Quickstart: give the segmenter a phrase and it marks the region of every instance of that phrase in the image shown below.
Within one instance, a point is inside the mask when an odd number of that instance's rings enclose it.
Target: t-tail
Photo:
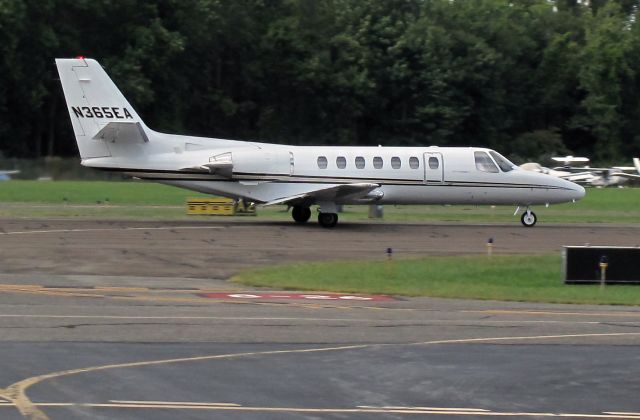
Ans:
[[[145,154],[141,147],[148,142],[148,129],[139,116],[97,61],[80,57],[73,59],[55,59],[73,129],[83,163],[92,158],[118,157],[127,154]]]

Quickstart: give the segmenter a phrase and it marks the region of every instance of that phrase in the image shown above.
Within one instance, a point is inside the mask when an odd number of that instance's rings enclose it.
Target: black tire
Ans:
[[[300,223],[305,223],[309,220],[311,216],[311,212],[310,208],[306,207],[298,206],[294,206],[292,209],[292,216],[295,222]]]
[[[328,228],[332,228],[337,225],[338,219],[338,215],[335,213],[319,213],[318,216],[318,223],[323,227]]]
[[[537,217],[534,212],[527,211],[529,212],[524,212],[521,217],[521,223],[526,227],[532,227],[536,224],[537,220]]]

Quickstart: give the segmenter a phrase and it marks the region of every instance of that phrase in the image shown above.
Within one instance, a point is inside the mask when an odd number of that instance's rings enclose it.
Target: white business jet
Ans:
[[[484,148],[418,147],[385,147],[293,146],[166,134],[153,131],[147,127],[97,61],[79,57],[74,59],[55,59],[83,165],[103,170],[120,172],[143,179],[151,180],[200,192],[260,203],[265,205],[282,204],[292,207],[292,218],[299,223],[307,222],[311,215],[310,205],[319,205],[318,223],[324,227],[334,227],[338,221],[337,206],[343,204],[494,204],[514,205],[525,209],[521,219],[524,226],[533,226],[538,219],[530,209],[531,205],[570,202],[582,198],[586,191],[580,186],[568,181],[541,174],[521,170],[495,151]]]

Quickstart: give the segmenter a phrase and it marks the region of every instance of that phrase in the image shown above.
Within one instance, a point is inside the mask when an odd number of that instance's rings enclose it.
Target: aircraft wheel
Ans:
[[[306,207],[298,206],[294,206],[292,209],[292,216],[295,222],[300,223],[305,223],[309,220],[311,216],[311,212],[310,208]]]
[[[321,226],[326,228],[330,228],[335,227],[338,221],[338,215],[335,213],[319,213],[318,216],[318,221]]]
[[[537,217],[534,212],[528,210],[522,214],[521,219],[522,224],[526,227],[532,227],[536,224],[537,220]]]

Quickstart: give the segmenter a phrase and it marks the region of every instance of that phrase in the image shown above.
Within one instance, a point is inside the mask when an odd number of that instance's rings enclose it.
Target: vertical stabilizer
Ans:
[[[138,136],[146,136],[144,131],[146,127],[138,115],[98,62],[92,59],[77,58],[75,59],[56,59],[56,64],[62,85],[66,103],[81,157],[83,159],[112,156],[108,140],[103,134],[112,127],[134,126]]]

